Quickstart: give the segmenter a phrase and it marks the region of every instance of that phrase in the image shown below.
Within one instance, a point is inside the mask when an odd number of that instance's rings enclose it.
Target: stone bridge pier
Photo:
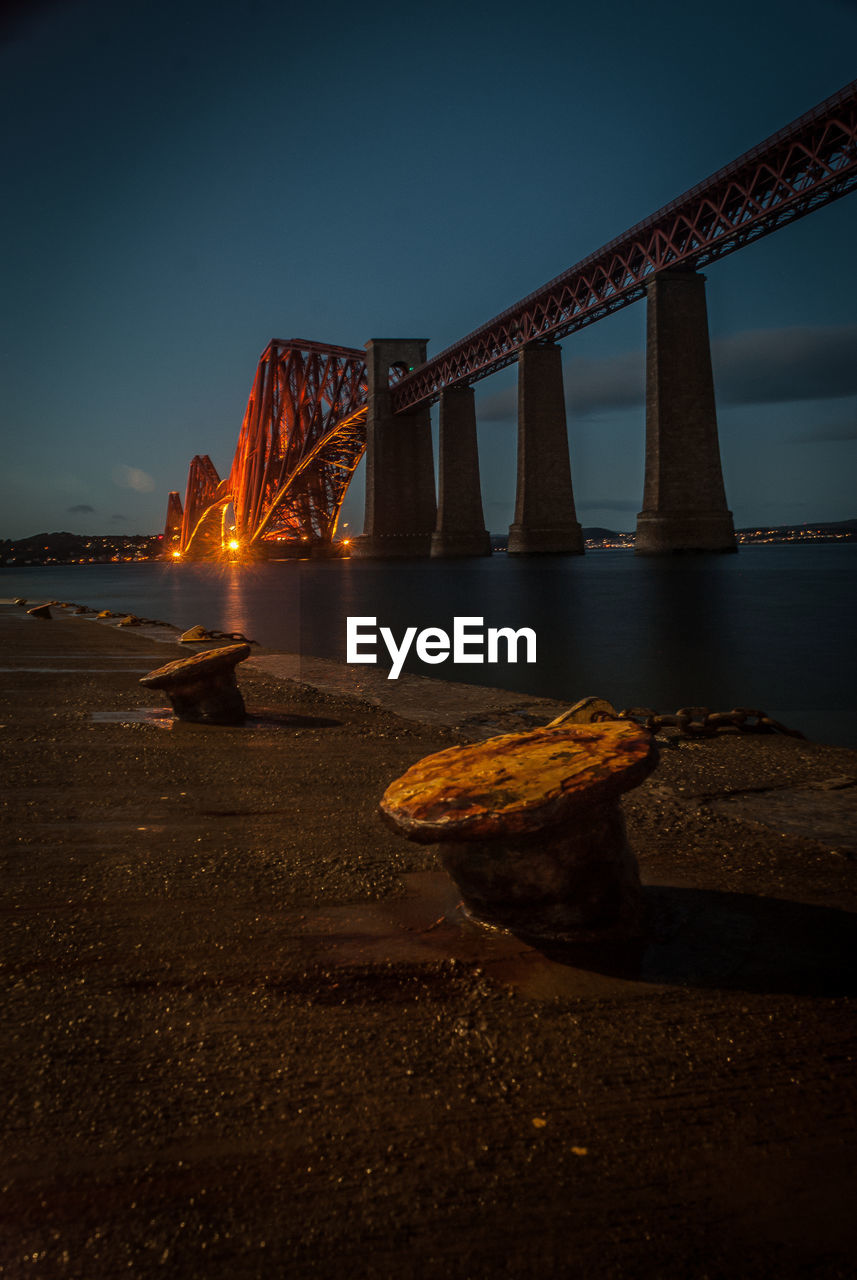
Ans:
[[[475,396],[472,386],[457,385],[443,390],[440,395],[439,416],[439,469],[437,525],[431,541],[431,555],[439,557],[483,556],[491,554],[490,535],[485,526],[481,492],[475,409]]]
[[[472,387],[459,385],[443,388],[440,397],[439,442],[439,495],[435,503],[434,470],[429,408],[425,406],[393,415],[389,372],[397,367],[407,372],[426,360],[426,339],[376,339],[366,343],[368,387],[366,467],[366,500],[364,532],[352,545],[352,555],[365,558],[481,556],[491,554],[490,535],[485,526],[481,494],[474,393]],[[575,512],[571,480],[560,348],[550,341],[526,345],[518,357],[518,445],[515,519],[509,530],[508,551],[512,554],[583,553],[583,537]]]
[[[514,521],[510,527],[507,548],[509,554],[584,553],[582,531],[576,517],[571,478],[560,346],[551,342],[541,342],[523,346],[518,357],[518,435],[516,503]]]
[[[635,553],[653,554],[683,551],[736,551],[732,514],[727,508],[719,447],[705,295],[704,277],[691,270],[673,269],[659,274],[647,286],[646,448],[643,508],[637,516]]]
[[[677,268],[661,272],[647,286],[646,446],[643,508],[637,516],[636,553],[657,554],[685,551],[735,551],[736,544],[731,511],[727,509],[720,457],[703,276],[692,270]],[[356,557],[459,557],[491,554],[481,498],[474,391],[462,384],[444,388],[440,394],[439,498],[436,502],[430,411],[427,404],[393,415],[390,374],[395,368],[407,372],[426,361],[426,339],[376,339],[367,343],[368,402],[366,464],[366,505],[364,531],[351,548]],[[516,509],[508,538],[508,554],[583,554],[584,544],[573,498],[560,347],[548,339],[523,345],[518,356],[518,428]]]
[[[419,406],[409,412],[392,415],[390,372],[396,367],[405,372],[425,362],[427,343],[426,339],[375,339],[366,343],[368,390],[366,465],[366,502],[363,534],[352,544],[351,555],[365,558],[429,556],[436,523],[434,464],[429,405]]]

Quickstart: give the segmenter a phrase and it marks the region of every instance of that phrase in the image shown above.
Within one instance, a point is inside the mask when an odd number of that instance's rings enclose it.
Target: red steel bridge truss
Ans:
[[[229,475],[222,481],[208,455],[197,455],[191,462],[183,510],[177,494],[171,494],[165,538],[175,554],[208,557],[233,549],[245,552],[273,544],[330,544],[348,483],[365,449],[366,385],[365,355],[363,351],[296,339],[270,342],[260,358]]]
[[[394,413],[436,401],[445,388],[473,383],[514,362],[525,344],[559,339],[641,298],[653,275],[673,267],[699,269],[849,193],[857,187],[857,85],[855,81],[768,139],[398,381],[392,391]],[[230,501],[235,511],[235,535],[242,544],[275,539],[329,541],[345,490],[365,447],[366,378],[362,352],[314,343],[271,343],[261,358],[230,475],[221,483],[208,458],[198,457],[192,462],[180,539],[182,552],[196,545],[221,546],[223,511]],[[175,541],[175,503],[168,512],[167,535]]]
[[[841,197],[857,187],[857,85],[857,80],[736,160],[403,378],[393,391],[393,409],[397,412],[437,399],[446,386],[474,383],[513,362],[524,344],[563,337],[643,297],[648,281],[657,273],[674,266],[701,268]]]

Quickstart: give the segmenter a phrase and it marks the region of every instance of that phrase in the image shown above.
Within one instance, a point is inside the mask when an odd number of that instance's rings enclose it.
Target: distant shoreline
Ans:
[[[166,560],[163,535],[76,535],[64,531],[38,534],[24,539],[0,540],[0,568],[32,567],[100,563],[109,564]],[[809,524],[744,527],[736,530],[737,545],[836,543],[857,541],[857,518],[844,521]],[[584,527],[582,531],[586,550],[634,549],[635,532],[613,530],[602,527]],[[491,534],[492,551],[505,552],[507,534]]]

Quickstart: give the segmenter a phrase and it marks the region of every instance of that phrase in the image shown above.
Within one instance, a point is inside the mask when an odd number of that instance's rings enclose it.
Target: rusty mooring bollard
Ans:
[[[642,893],[636,859],[627,842],[619,795],[642,782],[657,763],[657,752],[650,734],[635,724],[610,722],[504,735],[480,743],[450,748],[421,760],[387,788],[380,805],[385,821],[413,841],[438,844],[441,861],[460,889],[468,912],[479,920],[526,937],[570,941],[635,938],[642,930]]]
[[[235,668],[237,664],[247,658],[251,652],[249,644],[235,644],[173,661],[141,678],[140,683],[149,688],[162,689],[168,696],[177,717],[182,720],[205,723],[234,725],[242,723],[246,717],[245,703],[236,682]]]

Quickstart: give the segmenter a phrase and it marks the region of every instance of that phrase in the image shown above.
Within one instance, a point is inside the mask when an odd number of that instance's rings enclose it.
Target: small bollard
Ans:
[[[454,747],[424,758],[388,787],[380,804],[384,820],[411,841],[438,844],[441,861],[460,889],[466,909],[474,918],[522,936],[564,942],[630,940],[641,935],[643,899],[636,859],[627,842],[619,795],[642,782],[657,763],[657,751],[650,734],[633,723],[605,722],[498,736],[478,744]]]
[[[31,608],[27,610],[27,615],[42,618],[52,619],[52,616],[50,608],[47,604],[43,604]]]
[[[243,723],[246,717],[245,703],[236,682],[235,668],[237,663],[247,658],[251,652],[249,644],[235,644],[173,661],[141,678],[140,683],[149,688],[162,689],[168,696],[178,719],[192,722],[231,725]]]
[[[206,629],[200,625],[195,625],[179,637],[179,643],[191,643],[204,641],[207,637]]]

